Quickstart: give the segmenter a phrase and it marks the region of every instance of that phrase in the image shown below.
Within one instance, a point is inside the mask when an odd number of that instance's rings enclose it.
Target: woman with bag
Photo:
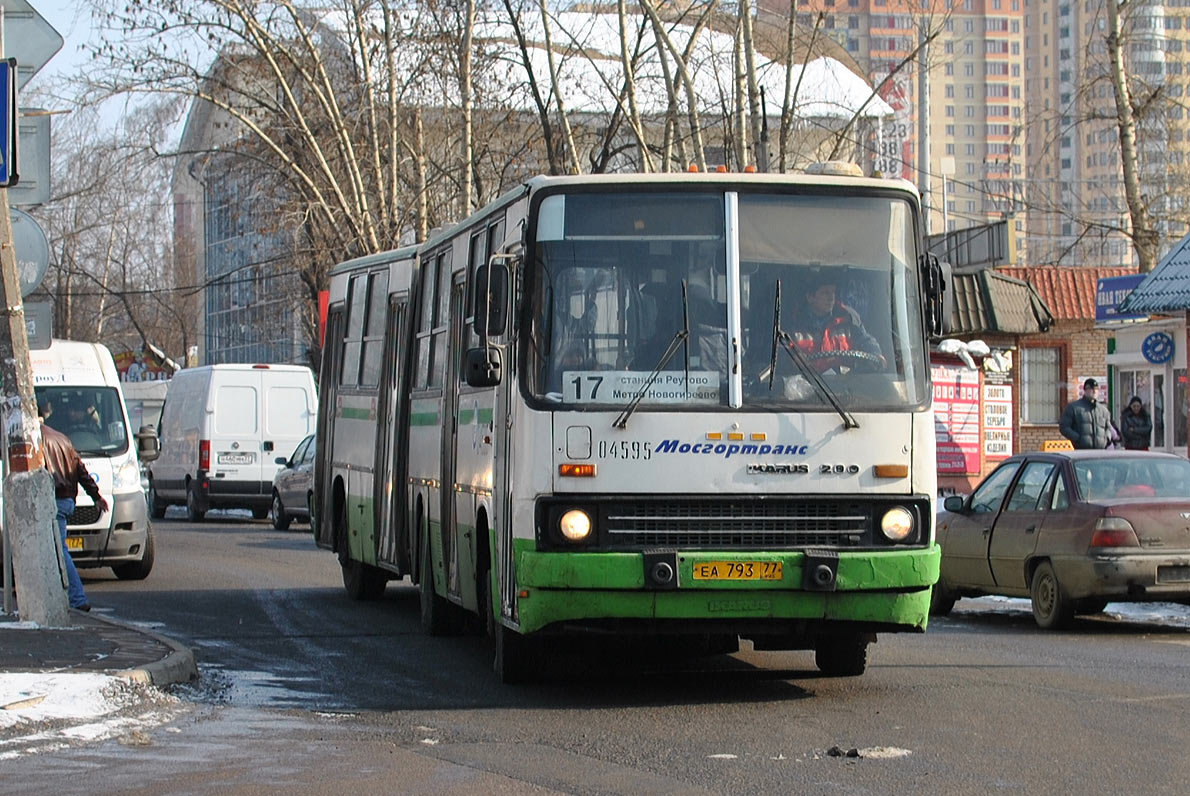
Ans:
[[[1123,410],[1121,418],[1121,431],[1124,448],[1134,450],[1148,450],[1150,445],[1150,437],[1152,429],[1152,423],[1148,413],[1145,409],[1141,400],[1138,396],[1133,396],[1130,400],[1128,406]]]

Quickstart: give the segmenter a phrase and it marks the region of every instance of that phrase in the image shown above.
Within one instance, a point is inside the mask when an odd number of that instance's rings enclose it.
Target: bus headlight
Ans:
[[[593,525],[591,518],[585,511],[578,509],[572,509],[565,512],[559,520],[559,531],[566,540],[573,542],[581,542],[588,538],[591,532]]]
[[[914,524],[912,514],[903,507],[896,507],[886,511],[881,520],[881,530],[885,537],[894,542],[904,541],[912,532]]]

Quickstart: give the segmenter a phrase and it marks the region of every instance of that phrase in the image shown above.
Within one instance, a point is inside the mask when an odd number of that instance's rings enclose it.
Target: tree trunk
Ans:
[[[1141,191],[1136,140],[1136,127],[1123,51],[1122,30],[1118,4],[1113,0],[1107,0],[1108,30],[1106,41],[1110,62],[1110,70],[1115,102],[1125,191],[1131,222],[1131,238],[1137,254],[1140,273],[1151,272],[1156,266],[1159,243],[1158,233],[1152,222],[1146,199]]]

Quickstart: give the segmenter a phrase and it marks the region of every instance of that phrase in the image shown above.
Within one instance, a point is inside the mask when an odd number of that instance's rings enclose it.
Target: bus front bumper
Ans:
[[[853,625],[871,630],[923,632],[927,627],[931,586],[938,580],[940,547],[871,551],[839,551],[833,590],[809,590],[802,587],[806,552],[763,553],[698,551],[677,553],[676,587],[658,588],[649,585],[642,553],[577,552],[573,553],[537,552],[530,542],[516,549],[517,601],[520,631],[527,634],[557,625],[626,620],[641,620],[695,628],[701,623],[762,625],[771,620]],[[695,565],[712,562],[781,562],[781,580],[695,580]]]

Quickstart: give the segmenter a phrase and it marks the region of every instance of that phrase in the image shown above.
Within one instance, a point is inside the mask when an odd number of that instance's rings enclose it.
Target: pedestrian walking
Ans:
[[[1123,444],[1126,449],[1139,450],[1148,450],[1150,445],[1152,426],[1151,419],[1141,400],[1138,396],[1132,396],[1127,407],[1123,411],[1121,417],[1121,433]]]
[[[1098,401],[1098,384],[1096,379],[1089,378],[1084,381],[1082,397],[1066,406],[1060,419],[1060,433],[1073,443],[1075,449],[1104,449],[1110,446],[1112,442],[1113,425],[1108,408]]]
[[[53,408],[47,403],[39,404],[38,411],[41,424],[44,457],[47,469],[53,477],[55,486],[56,516],[68,582],[68,594],[70,607],[83,611],[90,611],[90,606],[77,570],[67,546],[67,518],[74,512],[76,499],[80,485],[93,500],[100,513],[106,512],[109,506],[100,493],[98,486],[87,470],[69,438],[45,423]]]

